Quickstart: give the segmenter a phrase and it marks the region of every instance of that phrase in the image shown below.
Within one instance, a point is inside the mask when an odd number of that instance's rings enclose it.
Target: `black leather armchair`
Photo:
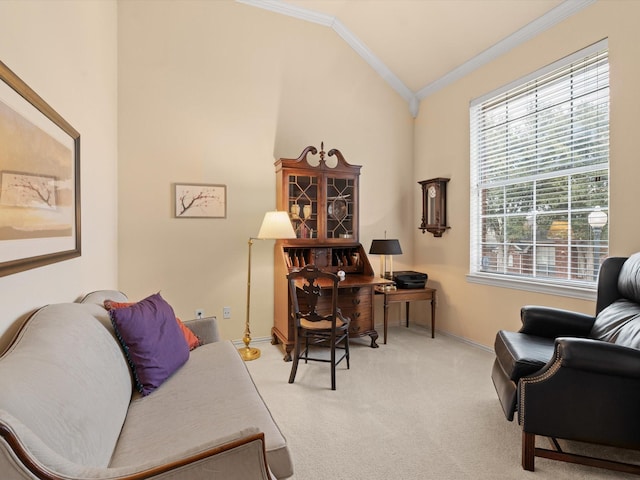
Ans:
[[[492,372],[492,378],[506,417],[511,421],[517,409],[519,423],[523,429],[522,464],[524,469],[534,471],[534,460],[537,456],[636,473],[640,473],[640,466],[572,454],[562,451],[556,439],[564,439],[640,450],[640,252],[628,258],[608,257],[600,268],[595,316],[547,307],[526,306],[521,309],[522,328],[517,332],[499,331],[494,342],[496,357]],[[550,437],[556,449],[535,448],[535,435]]]

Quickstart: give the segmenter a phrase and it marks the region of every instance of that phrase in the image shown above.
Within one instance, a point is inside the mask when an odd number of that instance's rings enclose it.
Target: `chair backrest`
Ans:
[[[603,310],[617,300],[624,298],[618,287],[618,282],[621,270],[627,258],[625,257],[608,257],[603,262],[600,268],[598,276],[596,311],[596,316]]]
[[[331,272],[322,271],[314,265],[308,265],[298,270],[293,271],[287,276],[289,283],[289,290],[295,319],[298,325],[301,318],[314,322],[326,320],[332,321],[334,326],[338,311],[337,302],[339,277]]]
[[[626,299],[632,302],[640,304],[640,251],[628,257],[609,257],[605,259],[601,267],[598,278],[598,285],[596,315],[616,301],[622,299]]]
[[[593,338],[633,348],[640,349],[640,253],[635,253],[628,258],[618,257],[609,257],[604,261],[600,270],[598,282],[598,294],[596,310],[596,317],[589,336]]]
[[[640,303],[640,253],[635,253],[625,260],[624,264],[622,265],[618,279],[618,289],[623,297],[636,303]]]

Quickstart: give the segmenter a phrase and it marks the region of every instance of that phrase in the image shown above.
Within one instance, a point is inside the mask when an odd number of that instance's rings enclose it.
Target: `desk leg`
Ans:
[[[379,348],[379,346],[376,342],[376,341],[378,337],[378,333],[374,330],[369,335],[371,339],[371,343],[370,347],[373,348]]]
[[[406,303],[406,326],[408,329],[409,325],[409,311],[410,303],[408,300]]]
[[[385,294],[383,295],[384,299],[384,317],[383,338],[383,343],[387,345],[387,337],[388,315],[388,306],[387,295]]]
[[[434,293],[431,300],[431,320],[432,334],[432,338],[435,338],[435,316],[436,304],[435,291]]]

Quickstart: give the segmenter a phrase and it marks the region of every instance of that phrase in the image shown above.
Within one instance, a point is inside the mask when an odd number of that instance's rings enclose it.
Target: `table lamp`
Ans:
[[[371,245],[369,254],[375,254],[380,255],[380,276],[383,278],[393,279],[393,263],[392,256],[402,254],[401,246],[398,239],[373,239]],[[389,258],[389,272],[386,271],[387,263],[387,255]]]
[[[246,361],[253,360],[259,358],[261,353],[259,349],[254,347],[250,347],[251,336],[250,331],[250,298],[251,276],[251,248],[254,240],[271,239],[281,239],[296,238],[294,230],[287,212],[283,211],[270,211],[265,214],[261,227],[256,237],[250,237],[248,241],[248,269],[247,292],[247,304],[245,330],[243,340],[245,346],[238,349],[241,357]]]

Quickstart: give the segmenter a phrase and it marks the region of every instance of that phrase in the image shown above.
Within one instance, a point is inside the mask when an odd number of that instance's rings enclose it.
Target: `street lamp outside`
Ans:
[[[600,245],[601,234],[602,230],[607,223],[608,217],[606,213],[601,210],[600,206],[596,206],[594,210],[588,216],[588,222],[594,233],[593,276],[594,280],[597,279],[599,269]]]

